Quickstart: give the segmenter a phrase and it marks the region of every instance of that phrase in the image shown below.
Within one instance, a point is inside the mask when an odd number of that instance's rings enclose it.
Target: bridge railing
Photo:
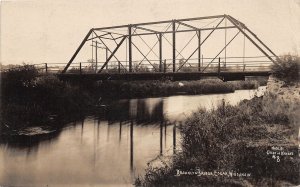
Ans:
[[[221,71],[267,71],[271,70],[270,66],[272,65],[272,62],[265,60],[249,60],[239,61],[232,59],[225,62],[223,61],[219,62],[217,61],[211,62],[212,58],[208,58],[203,60],[200,64],[200,69],[198,59],[190,59],[186,64],[180,64],[181,59],[177,59],[176,62],[175,72],[197,72],[201,71],[206,72],[215,72],[219,70],[219,65]],[[167,59],[160,65],[158,60],[149,60],[152,64],[138,64],[139,61],[134,61],[131,73],[145,73],[168,72],[173,72],[173,63],[172,59]],[[91,64],[90,62],[79,62],[76,67],[70,67],[67,73],[76,73],[80,72],[80,63],[81,65],[81,73],[94,73],[99,71],[104,62],[98,62],[97,69],[95,64]],[[105,68],[101,70],[101,73],[129,73],[129,65],[124,61],[120,61],[121,66],[118,61],[111,61]]]
[[[261,71],[270,71],[271,69],[272,62],[261,57],[253,58],[255,57],[247,57],[243,58],[237,57],[227,57],[226,62],[224,58],[215,59],[211,58],[204,58],[200,59],[200,64],[198,59],[190,59],[186,63],[184,59],[176,59],[175,72],[236,72]],[[160,64],[159,60],[149,60],[149,62],[133,61],[132,73],[142,73],[173,72],[173,59],[166,59]],[[78,63],[73,62],[66,73],[71,74],[93,74],[98,73],[102,66],[103,66],[104,62],[76,62]],[[129,66],[127,61],[110,61],[110,63],[102,69],[100,73],[129,73]],[[41,63],[39,64],[33,64],[33,66],[39,70],[39,72],[48,74],[61,73],[65,67],[65,63]],[[8,71],[9,69],[5,70],[0,71]]]

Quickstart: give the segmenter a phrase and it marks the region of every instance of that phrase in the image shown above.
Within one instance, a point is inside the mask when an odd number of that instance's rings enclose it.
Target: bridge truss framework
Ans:
[[[195,17],[197,18],[178,19],[163,21],[150,22],[134,24],[116,26],[90,29],[69,61],[62,71],[62,74],[66,73],[76,57],[87,41],[92,41],[92,47],[96,47],[95,73],[105,73],[108,66],[112,58],[116,59],[118,66],[118,73],[124,72],[127,73],[134,73],[133,60],[133,47],[142,55],[143,60],[139,62],[137,66],[146,60],[153,68],[153,72],[162,73],[166,72],[166,61],[163,59],[164,49],[162,40],[164,39],[166,34],[170,34],[172,37],[172,42],[168,41],[172,49],[172,59],[170,64],[171,68],[170,72],[175,73],[180,72],[184,66],[188,63],[192,56],[197,55],[197,67],[196,72],[205,73],[209,68],[212,63],[219,59],[219,74],[220,72],[220,54],[225,52],[225,56],[224,59],[226,68],[226,49],[237,36],[241,34],[246,38],[272,63],[276,63],[276,59],[278,58],[275,53],[244,24],[236,19],[229,15],[215,15],[217,16]],[[204,65],[203,64],[202,47],[205,42],[217,30],[225,30],[225,40],[224,47],[212,58]],[[188,57],[182,60],[179,65],[177,57],[180,52],[176,47],[176,37],[178,33],[184,33],[187,32],[195,32],[197,37],[197,45],[196,49],[192,51]],[[192,21],[197,21],[199,20],[217,20],[216,25],[212,27],[198,27],[188,23]],[[126,39],[126,57],[128,56],[128,60],[126,59],[126,65],[124,65],[124,61],[119,60],[116,55],[116,53],[123,44]],[[134,36],[141,38],[150,50],[145,55],[133,41]],[[155,66],[152,61],[147,58],[149,53],[155,53],[153,49],[156,44],[158,44],[158,66]],[[98,48],[103,48],[106,49],[106,60],[102,63],[98,62],[97,55]],[[153,47],[142,39],[143,36],[154,35],[157,37],[157,41]],[[227,40],[226,31],[229,29],[236,29],[237,33],[229,40]],[[165,24],[169,25],[166,30],[159,31],[150,26]],[[115,43],[115,47],[114,48],[107,46],[107,41],[111,41]],[[209,32],[205,37],[201,38],[203,30]],[[125,33],[114,31],[119,29],[127,29]],[[226,25],[228,21],[231,25]]]

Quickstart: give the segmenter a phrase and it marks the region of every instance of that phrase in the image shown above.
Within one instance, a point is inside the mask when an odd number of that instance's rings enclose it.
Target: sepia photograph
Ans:
[[[246,187],[296,187],[300,185],[300,0],[54,0],[0,0],[0,187],[201,187],[211,186]]]

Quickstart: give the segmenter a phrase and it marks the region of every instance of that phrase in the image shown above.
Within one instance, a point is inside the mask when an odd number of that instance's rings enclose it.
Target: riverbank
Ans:
[[[267,93],[261,98],[256,97],[249,101],[243,101],[239,105],[234,107],[224,103],[215,110],[211,111],[206,111],[201,109],[188,118],[180,127],[180,131],[182,136],[181,149],[172,157],[160,157],[160,160],[150,164],[146,171],[146,175],[136,180],[136,186],[220,186],[269,186],[300,185],[299,172],[300,161],[298,154],[299,138],[298,140],[299,123],[300,99],[299,95],[300,91],[300,86],[299,82],[288,83],[274,78],[271,78],[267,86]]]
[[[227,93],[231,93],[236,90],[247,89],[255,89],[262,85],[266,85],[266,78],[258,78],[260,79],[252,80],[238,81],[224,82],[218,79],[206,79],[195,81],[133,81],[129,82],[123,81],[111,81],[101,82],[96,85],[94,91],[99,95],[105,98],[118,99],[138,98],[149,97],[156,97],[178,95],[191,95],[206,94]]]
[[[107,100],[129,98],[156,97],[163,96],[191,94],[228,93],[233,92],[238,89],[254,89],[265,82],[264,79],[240,81],[226,82],[216,79],[208,79],[197,81],[184,81],[180,82],[164,81],[137,81],[127,82],[123,81],[73,82],[64,82],[60,80],[54,75],[41,76],[36,68],[29,65],[25,65],[7,72],[5,76],[1,75],[1,109],[0,132],[7,134],[18,134],[18,131],[26,130],[29,127],[40,127],[53,130],[59,128],[64,124],[92,112],[97,111],[97,105],[104,103]]]
[[[23,130],[29,127],[47,127],[47,129],[51,128],[51,130],[56,129],[63,125],[63,124],[79,117],[85,112],[88,107],[93,105],[94,101],[90,96],[88,92],[84,90],[80,90],[79,86],[72,85],[61,81],[56,77],[52,75],[46,76],[40,76],[38,70],[32,66],[28,65],[25,65],[17,69],[14,69],[6,73],[4,77],[1,73],[1,107],[0,130],[1,134],[18,134],[18,131]]]

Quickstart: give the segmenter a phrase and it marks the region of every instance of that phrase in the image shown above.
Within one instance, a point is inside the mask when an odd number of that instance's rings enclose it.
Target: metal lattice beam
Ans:
[[[238,29],[238,33],[242,33],[250,42],[272,62],[276,63],[275,58],[278,58],[274,52],[244,24],[236,19],[229,15],[218,15],[214,16],[210,16],[191,18],[160,21],[139,23],[130,25],[124,25],[90,29],[61,73],[65,73],[87,41],[99,39],[106,48],[111,53],[104,63],[99,72],[106,66],[113,57],[119,62],[119,71],[121,66],[126,70],[128,68],[123,66],[121,62],[115,55],[118,50],[124,41],[128,38],[128,45],[126,47],[126,63],[128,54],[129,72],[133,72],[133,56],[132,45],[141,53],[144,58],[140,61],[139,65],[146,59],[149,63],[156,70],[155,66],[148,57],[149,52],[153,52],[158,59],[159,65],[159,71],[162,71],[163,52],[162,39],[165,38],[172,48],[172,63],[171,63],[173,73],[177,72],[188,62],[192,68],[192,66],[189,61],[194,54],[198,51],[197,71],[201,72],[201,55],[203,56],[201,49],[203,43],[217,30],[225,30],[225,45],[224,47],[207,66],[202,69],[202,72],[220,55],[237,35],[236,34],[230,42],[226,42],[226,35],[227,29]],[[181,53],[185,48],[193,40],[196,35],[198,36],[197,47],[185,61],[176,70],[176,61],[179,54],[183,57]],[[176,47],[176,42],[180,42],[176,38],[177,33],[182,33],[186,32],[197,32],[179,52]],[[137,45],[132,42],[133,37],[137,36],[140,37],[144,43],[150,50],[147,54],[143,54],[141,49]],[[141,36],[146,36],[149,35],[157,35],[158,40],[152,48]],[[210,20],[211,19],[214,21],[201,27],[190,24],[193,21],[206,20]],[[105,45],[106,40],[112,40],[116,45],[115,49],[110,50],[106,44]],[[168,24],[169,26],[166,30],[160,31],[154,27],[162,27],[162,24]],[[201,38],[202,31],[210,31],[204,39]],[[229,27],[226,22],[224,27],[220,25],[224,20],[227,20],[231,23]],[[158,54],[152,49],[159,43]],[[170,41],[166,38],[165,34],[169,34],[173,37]],[[216,26],[208,26],[215,22],[219,21]],[[96,36],[90,38],[91,33],[95,33]],[[128,30],[125,34],[119,29]],[[98,35],[96,31],[104,33]],[[136,30],[142,31],[137,34]],[[107,37],[108,34],[111,37]],[[226,51],[225,53],[225,59],[226,57]],[[121,39],[118,44],[119,39]]]

